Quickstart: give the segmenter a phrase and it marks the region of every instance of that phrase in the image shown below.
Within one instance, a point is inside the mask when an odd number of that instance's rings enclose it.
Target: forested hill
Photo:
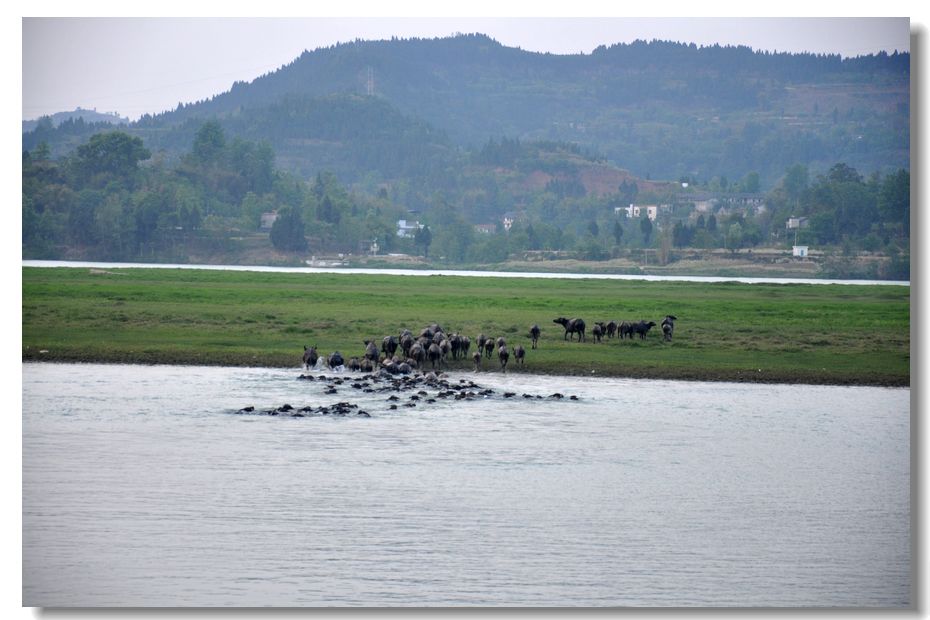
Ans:
[[[206,118],[217,118],[231,134],[271,142],[284,165],[297,172],[310,172],[323,168],[344,171],[353,181],[371,172],[384,179],[408,175],[394,158],[363,159],[365,141],[401,139],[408,147],[420,140],[425,161],[453,146],[477,149],[494,137],[574,143],[643,178],[738,178],[757,171],[765,187],[773,185],[790,165],[800,163],[821,171],[841,160],[863,172],[909,167],[909,54],[883,54],[847,59],[830,55],[755,52],[745,47],[707,47],[659,41],[615,45],[576,55],[540,54],[504,46],[482,34],[444,38],[352,42],[306,52],[289,64],[250,83],[237,83],[226,93],[155,116],[144,117],[128,129],[153,148],[179,153]],[[57,154],[75,147],[93,128],[72,126],[24,136],[24,150],[46,140]],[[338,127],[320,126],[335,117]],[[373,105],[359,99],[376,99],[383,104]]]

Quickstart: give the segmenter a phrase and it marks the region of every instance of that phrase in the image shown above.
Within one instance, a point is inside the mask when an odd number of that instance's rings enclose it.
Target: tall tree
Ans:
[[[197,132],[193,145],[193,153],[196,159],[201,163],[212,163],[218,160],[224,151],[226,144],[225,134],[223,129],[217,120],[211,120],[203,124]]]
[[[645,214],[640,221],[640,229],[643,235],[644,243],[648,245],[653,231],[653,226],[651,221]]]
[[[421,247],[423,249],[424,257],[428,257],[428,251],[432,241],[432,233],[428,225],[425,225],[416,231],[414,238],[414,243],[417,247]]]
[[[76,152],[75,165],[79,174],[85,182],[98,175],[110,175],[126,178],[136,172],[139,162],[151,158],[151,152],[145,148],[141,139],[120,131],[94,134],[88,142],[78,147]]]
[[[302,252],[308,248],[303,220],[299,209],[284,205],[278,212],[277,218],[272,226],[270,237],[273,246],[280,251],[293,252]]]

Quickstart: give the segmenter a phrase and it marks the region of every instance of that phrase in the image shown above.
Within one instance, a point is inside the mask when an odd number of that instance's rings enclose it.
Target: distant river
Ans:
[[[728,277],[662,275],[638,275],[579,273],[510,272],[455,270],[375,269],[332,267],[289,267],[142,263],[135,263],[23,260],[22,267],[71,267],[108,269],[121,268],[201,269],[208,270],[272,272],[289,273],[334,273],[421,276],[441,275],[448,276],[578,279],[601,279],[651,281],[676,281],[713,283],[718,282],[766,283],[773,284],[836,284],[859,285],[910,285],[909,281],[869,280],[844,280],[788,278]]]
[[[324,381],[298,381],[298,369],[284,369],[23,363],[22,550],[23,604],[27,606],[576,606],[907,606],[911,595],[909,389],[741,384],[457,373],[450,380],[474,380],[496,393],[471,401],[446,399],[395,408],[386,393],[367,393],[342,385],[330,395]],[[332,404],[339,401],[358,403],[371,417],[321,415],[300,418],[236,413],[239,409]]]

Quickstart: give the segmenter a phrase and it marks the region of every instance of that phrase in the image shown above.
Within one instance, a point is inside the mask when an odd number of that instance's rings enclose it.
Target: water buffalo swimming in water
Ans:
[[[574,333],[579,333],[579,341],[585,341],[585,323],[583,319],[578,318],[568,319],[563,317],[559,317],[552,322],[562,325],[565,330],[565,334],[563,339],[567,339],[571,340]]]
[[[344,359],[342,355],[339,351],[334,351],[327,359],[327,363],[330,369],[334,369],[345,364]]]
[[[647,334],[650,329],[656,325],[655,321],[646,322],[642,320],[640,322],[632,326],[633,332],[639,335],[641,340],[645,340]]]
[[[532,349],[536,349],[537,347],[538,340],[540,336],[540,329],[537,323],[530,327],[530,331],[531,345]]]
[[[305,344],[302,360],[308,371],[315,366],[319,357],[315,346],[308,348]]]
[[[673,315],[667,315],[661,323],[661,325],[665,341],[671,341],[674,329],[674,321],[677,320],[677,317]]]
[[[509,359],[510,354],[505,344],[498,349],[498,356],[500,361],[501,367],[502,372],[504,372]]]

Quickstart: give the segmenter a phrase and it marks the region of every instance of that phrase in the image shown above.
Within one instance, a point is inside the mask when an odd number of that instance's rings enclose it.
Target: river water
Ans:
[[[109,269],[118,268],[202,269],[209,270],[273,272],[286,273],[326,273],[423,276],[441,275],[446,276],[569,279],[595,279],[646,281],[676,281],[710,283],[729,282],[779,284],[834,284],[857,285],[887,285],[910,286],[909,281],[820,279],[799,278],[734,277],[667,275],[530,272],[514,272],[455,270],[383,269],[332,267],[290,267],[223,265],[143,263],[119,263],[74,261],[22,260],[22,267],[60,267]]]
[[[23,363],[23,605],[28,606],[767,606],[908,606],[910,599],[909,389],[768,385],[550,377],[498,372],[452,374],[449,381],[474,381],[494,392],[465,400],[421,398],[416,407],[389,408],[417,393],[366,392],[327,380],[299,381],[300,370],[197,367]],[[320,407],[349,401],[370,415],[261,415],[283,405]]]

